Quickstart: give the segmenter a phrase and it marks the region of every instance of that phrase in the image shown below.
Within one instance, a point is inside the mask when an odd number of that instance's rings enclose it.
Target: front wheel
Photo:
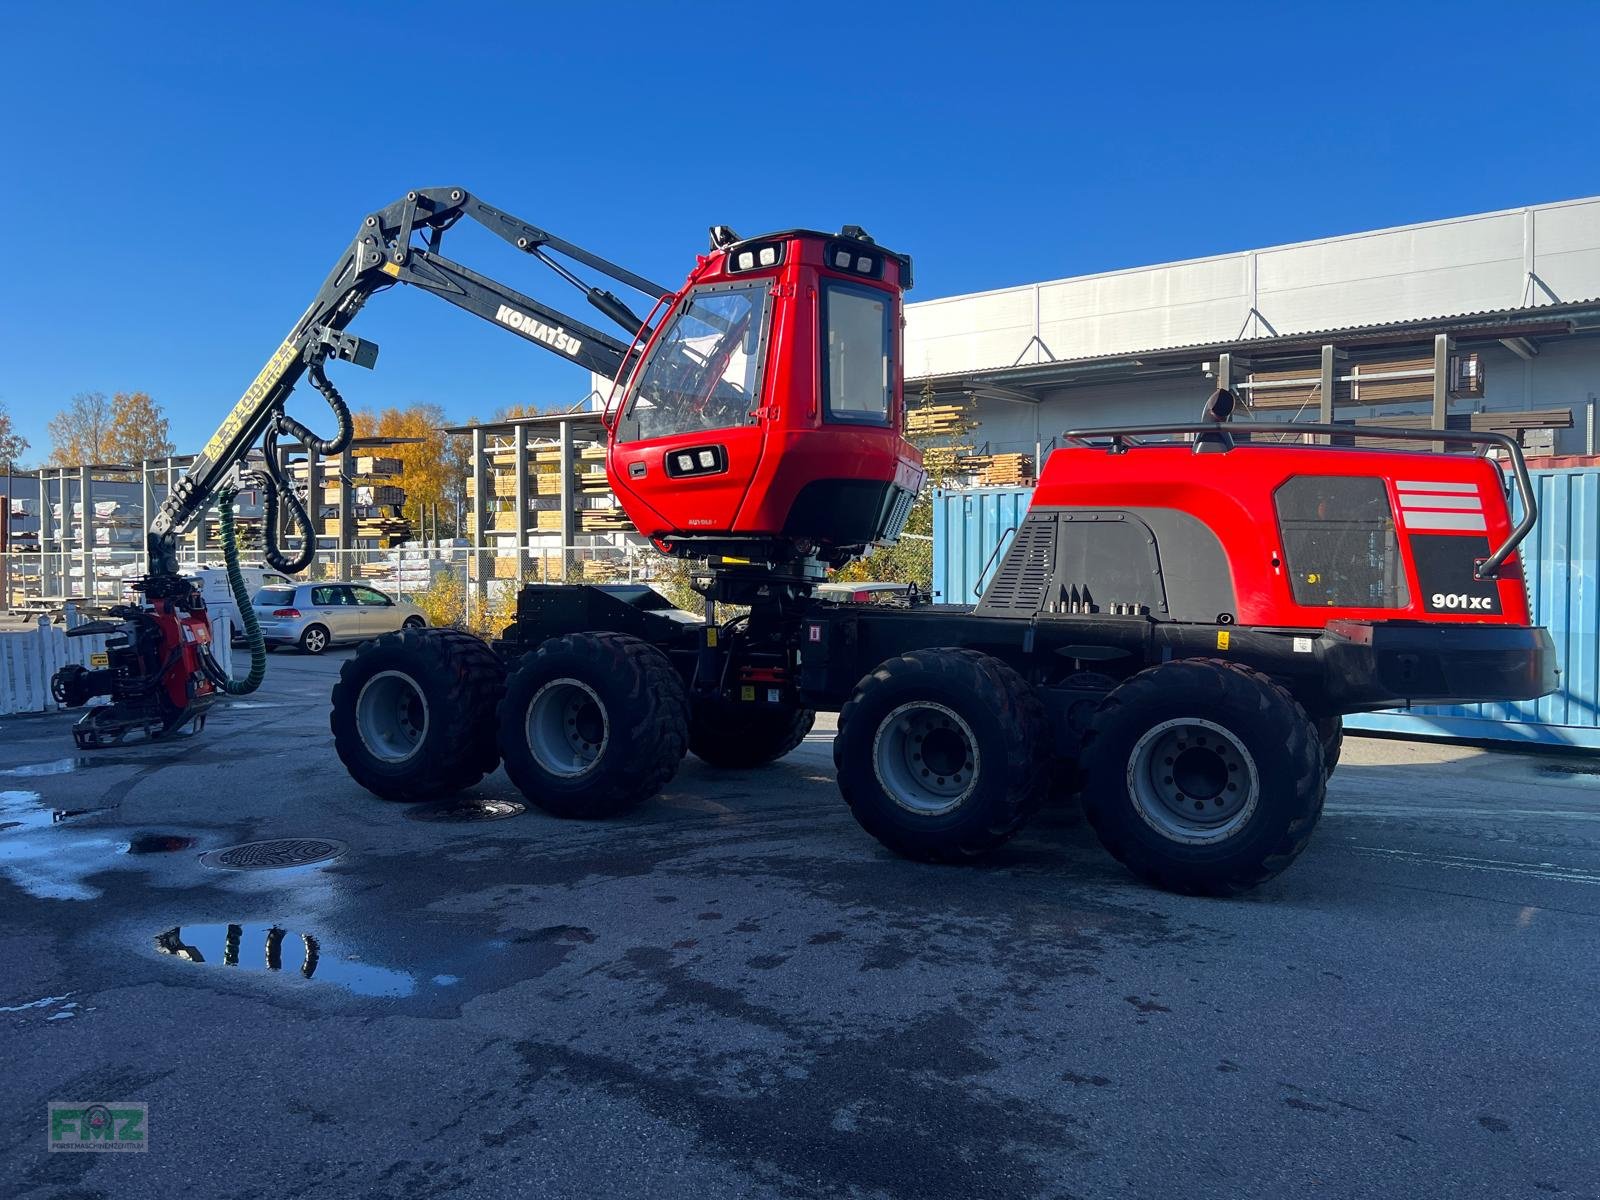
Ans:
[[[299,640],[300,648],[308,655],[319,655],[325,651],[329,644],[330,639],[327,629],[320,625],[311,625],[304,630]]]
[[[1014,835],[1037,809],[1046,789],[1046,714],[1036,694],[1012,668],[994,658],[963,648],[925,649],[886,661],[863,679],[841,711],[833,750],[839,787],[860,825],[887,847],[904,856],[925,861],[967,861],[996,848]]]
[[[1235,895],[1278,875],[1302,852],[1321,813],[1325,787],[1322,747],[1316,727],[1292,696],[1268,677],[1232,663],[1203,660],[1167,662],[1137,674],[1110,693],[1098,710],[1083,747],[1085,814],[1106,849],[1136,875],[1165,889],[1192,894]]]
[[[443,797],[471,785],[496,768],[498,757],[494,736],[494,714],[504,683],[504,666],[486,643],[471,634],[443,628],[395,632],[363,644],[343,666],[333,692],[330,722],[337,753],[356,782],[384,799],[407,801]]]
[[[637,638],[614,633],[581,633],[548,639],[513,670],[498,710],[498,737],[507,774],[530,802],[553,815],[575,818],[602,818],[620,814],[653,795],[676,773],[687,748],[689,703],[685,686],[663,651]]]
[[[410,616],[405,619],[402,626],[403,629],[420,629],[426,627],[426,622],[421,616]]]

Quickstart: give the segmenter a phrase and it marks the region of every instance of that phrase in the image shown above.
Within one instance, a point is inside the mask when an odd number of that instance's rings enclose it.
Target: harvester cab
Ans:
[[[717,226],[712,245],[655,329],[641,358],[618,378],[617,397],[609,415],[608,481],[637,528],[668,553],[731,556],[779,565],[815,560],[834,566],[897,537],[924,478],[919,452],[902,436],[901,296],[912,280],[910,259],[883,249],[856,226],[833,235],[801,229],[744,240]]]

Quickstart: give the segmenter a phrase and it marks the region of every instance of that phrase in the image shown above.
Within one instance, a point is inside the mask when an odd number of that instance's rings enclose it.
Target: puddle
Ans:
[[[518,815],[526,811],[526,806],[519,802],[504,800],[452,800],[424,803],[411,806],[404,811],[407,818],[418,821],[431,822],[477,822],[504,819]]]
[[[106,859],[118,853],[123,842],[88,829],[67,837],[59,826],[70,825],[76,819],[114,811],[116,805],[89,809],[54,809],[43,803],[39,792],[6,789],[0,792],[0,872],[29,894],[39,899],[94,900],[103,893],[83,882],[86,877],[106,868]]]
[[[0,776],[13,777],[36,777],[66,774],[90,765],[89,759],[69,757],[44,762],[36,763],[0,770]]]
[[[121,853],[137,855],[180,852],[195,846],[195,838],[173,835],[149,834],[139,834],[118,846]]]
[[[290,981],[324,981],[361,996],[398,998],[413,995],[418,987],[415,978],[408,973],[330,954],[315,935],[264,923],[178,925],[155,936],[156,952],[187,962],[255,972],[264,971]]]

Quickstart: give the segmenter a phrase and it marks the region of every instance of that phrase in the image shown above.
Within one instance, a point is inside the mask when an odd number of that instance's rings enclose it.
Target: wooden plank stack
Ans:
[[[909,436],[919,437],[959,436],[972,428],[973,422],[968,408],[962,405],[950,404],[930,404],[910,409],[906,417],[906,430]]]

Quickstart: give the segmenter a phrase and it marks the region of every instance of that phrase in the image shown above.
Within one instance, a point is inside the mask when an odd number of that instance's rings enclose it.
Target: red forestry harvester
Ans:
[[[422,288],[617,382],[605,417],[608,479],[633,523],[664,552],[705,561],[694,577],[705,612],[685,613],[649,586],[525,585],[513,621],[492,643],[449,628],[403,631],[366,644],[342,669],[330,717],[338,753],[357,782],[389,800],[433,798],[473,785],[500,763],[532,804],[563,817],[613,817],[659,791],[689,751],[714,767],[760,767],[797,747],[820,709],[840,713],[833,749],[840,789],[861,826],[897,853],[930,860],[970,860],[1009,840],[1051,793],[1077,793],[1106,848],[1137,874],[1164,887],[1216,895],[1244,890],[1284,870],[1309,840],[1339,748],[1341,714],[1417,702],[1517,701],[1550,692],[1556,680],[1549,634],[1531,625],[1515,552],[1537,514],[1519,448],[1501,435],[1383,429],[1364,434],[1503,450],[1523,511],[1513,524],[1500,466],[1481,454],[1380,451],[1247,440],[1276,433],[1348,437],[1347,428],[1229,423],[1232,397],[1218,392],[1197,424],[1078,432],[1047,462],[1031,508],[976,606],[833,604],[814,590],[829,569],[897,538],[925,473],[903,434],[901,307],[912,266],[855,227],[741,238],[721,226],[681,289],[665,289],[454,189],[427,189],[368,217],[307,311],[164,506],[151,545],[155,606],[170,588],[174,539],[238,473],[247,448],[264,438],[270,493],[281,493],[305,536],[299,556],[287,558],[269,530],[267,561],[287,572],[307,566],[315,539],[275,453],[279,431],[333,454],[349,439],[349,418],[322,370],[329,357],[371,365],[377,349],[344,330],[369,295],[398,281]],[[616,338],[441,256],[443,233],[466,216],[556,271],[627,335]],[[153,648],[118,686],[143,694],[201,696],[205,671]],[[307,372],[339,415],[340,434],[323,441],[283,413],[283,400]],[[647,319],[577,275],[585,267],[640,293],[654,306]],[[719,623],[717,601],[747,610]]]

